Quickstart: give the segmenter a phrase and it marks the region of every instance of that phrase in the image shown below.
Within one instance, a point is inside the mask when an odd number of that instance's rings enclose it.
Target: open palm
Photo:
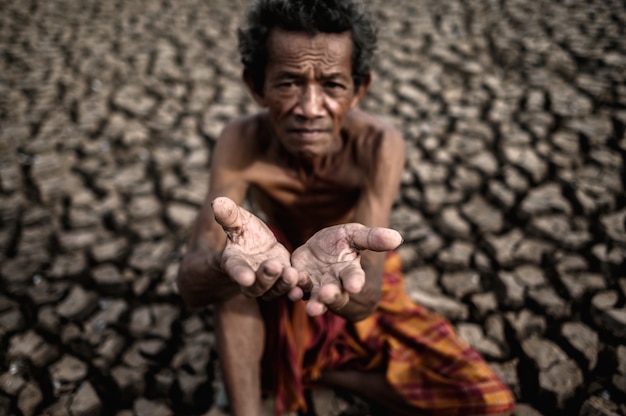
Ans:
[[[273,233],[264,222],[226,197],[220,197],[211,202],[216,221],[222,226],[228,238],[222,254],[222,267],[241,288],[242,292],[248,296],[272,298],[286,293],[297,284],[297,272],[290,265],[290,253],[284,246],[277,241]]]
[[[387,251],[396,248],[402,241],[400,234],[394,230],[386,228],[370,228],[358,223],[349,223],[322,229],[311,237],[304,245],[295,250],[291,257],[291,264],[299,271],[299,287],[305,292],[310,292],[310,297],[307,306],[307,311],[310,315],[315,316],[322,314],[329,308],[333,310],[339,309],[347,304],[350,294],[355,294],[361,291],[365,283],[366,276],[360,262],[362,250]]]

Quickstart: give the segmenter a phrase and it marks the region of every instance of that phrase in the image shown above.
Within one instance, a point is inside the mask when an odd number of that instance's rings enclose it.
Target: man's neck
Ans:
[[[309,180],[317,174],[321,173],[328,164],[329,156],[318,156],[314,158],[310,158],[294,156],[294,167],[298,175],[299,179],[305,182]]]

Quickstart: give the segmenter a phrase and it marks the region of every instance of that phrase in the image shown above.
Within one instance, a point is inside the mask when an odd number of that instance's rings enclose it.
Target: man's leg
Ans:
[[[330,387],[346,391],[360,396],[366,400],[378,404],[400,416],[418,416],[420,413],[413,407],[407,404],[404,398],[390,386],[383,373],[367,373],[355,371],[326,371],[322,373],[319,382]],[[510,412],[496,414],[490,416],[507,416],[511,414]]]
[[[386,408],[394,412],[398,415],[402,415],[419,416],[415,408],[408,405],[400,394],[389,385],[382,373],[367,373],[355,371],[324,371],[318,381],[322,384],[332,388],[342,390],[359,396],[367,401],[373,402]]]
[[[216,322],[216,336],[218,357],[226,387],[230,404],[230,408],[232,416],[253,416],[259,414],[261,398],[260,373],[260,361],[263,353],[265,332],[262,318],[256,300],[237,295],[237,296],[215,306]]]

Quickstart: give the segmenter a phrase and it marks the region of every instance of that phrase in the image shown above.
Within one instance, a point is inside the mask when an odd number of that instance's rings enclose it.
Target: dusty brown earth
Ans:
[[[210,310],[192,311],[182,305],[173,285],[185,237],[206,190],[211,151],[225,120],[256,109],[242,87],[234,34],[243,8],[243,1],[211,0],[144,1],[0,0],[0,415],[218,415],[223,402]],[[617,0],[561,1],[488,0],[375,0],[368,2],[381,27],[375,82],[362,107],[390,120],[405,133],[409,152],[392,224],[403,233],[407,287],[413,298],[449,318],[463,337],[484,355],[520,400],[517,415],[626,415],[626,3]],[[321,414],[367,414],[328,392],[318,399]]]

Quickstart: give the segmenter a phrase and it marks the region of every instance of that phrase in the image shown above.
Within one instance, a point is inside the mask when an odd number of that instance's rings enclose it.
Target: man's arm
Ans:
[[[179,292],[188,305],[195,307],[227,300],[240,293],[252,298],[262,296],[267,298],[278,297],[288,292],[297,282],[297,272],[290,266],[289,252],[278,242],[270,229],[258,218],[241,207],[250,183],[257,172],[253,171],[254,162],[258,159],[256,120],[250,118],[238,120],[226,127],[213,153],[209,191],[190,236],[188,251],[182,261],[178,277]]]
[[[192,307],[199,307],[227,299],[240,292],[237,284],[229,278],[221,267],[222,253],[226,240],[226,235],[220,225],[216,222],[211,202],[218,196],[226,196],[240,205],[244,200],[248,186],[243,173],[247,163],[247,156],[232,150],[240,140],[242,132],[241,122],[235,122],[224,129],[214,149],[212,158],[208,192],[191,231],[187,247],[187,251],[181,263],[177,280],[180,295],[187,304]]]
[[[373,138],[377,142],[371,150],[375,149],[375,157],[372,164],[366,186],[361,195],[356,208],[354,222],[360,223],[368,227],[388,227],[392,207],[398,191],[405,162],[405,142],[401,132],[387,125],[383,130],[380,138]],[[380,300],[385,259],[386,253],[366,250],[361,252],[361,265],[365,273],[365,280],[362,290],[356,294],[350,294],[350,300],[345,306],[333,312],[352,321],[358,321],[370,315],[376,308]]]

